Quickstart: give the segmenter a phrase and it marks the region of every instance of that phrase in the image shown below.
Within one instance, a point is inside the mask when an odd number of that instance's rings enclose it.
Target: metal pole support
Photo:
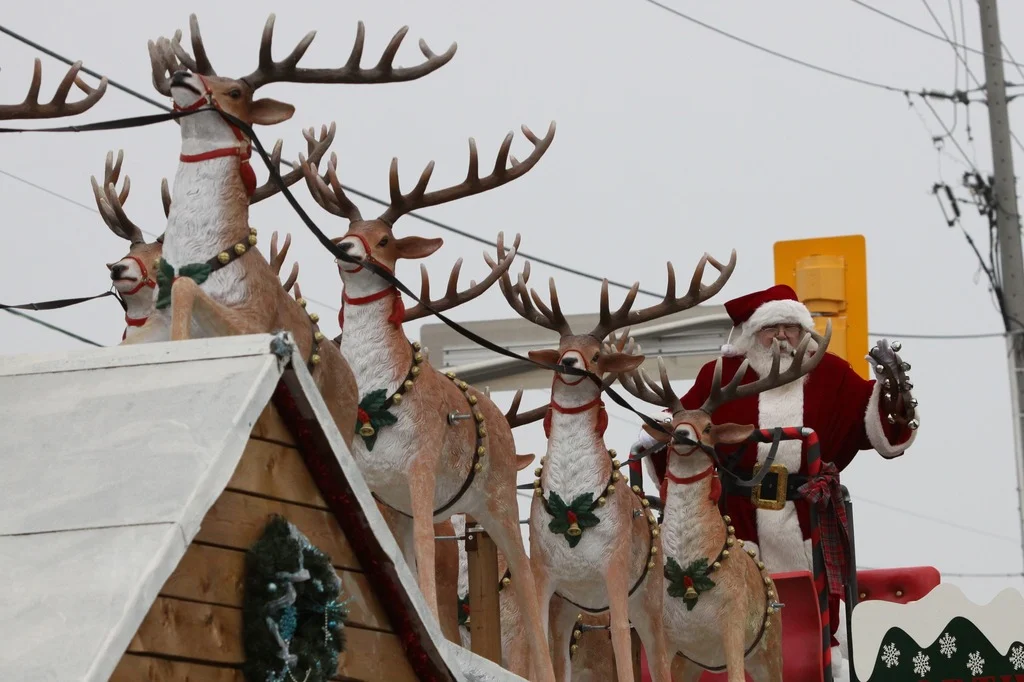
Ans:
[[[847,633],[848,660],[850,669],[850,682],[859,682],[854,668],[853,655],[854,638],[852,630],[852,612],[857,603],[859,596],[857,581],[857,570],[852,499],[846,486],[840,486],[846,512],[849,542],[848,565],[848,573],[845,592],[845,610]]]

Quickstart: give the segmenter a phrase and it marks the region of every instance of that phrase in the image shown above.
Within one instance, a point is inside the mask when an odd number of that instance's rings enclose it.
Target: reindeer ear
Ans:
[[[528,357],[534,361],[549,365],[557,365],[560,355],[557,349],[544,349],[542,350],[530,350],[528,353]]]
[[[712,426],[710,434],[712,441],[718,443],[735,444],[740,443],[746,440],[754,430],[754,426],[750,425],[742,425],[727,423]]]
[[[600,355],[598,362],[598,370],[602,373],[625,373],[637,369],[644,361],[646,356],[614,352]]]
[[[253,101],[250,110],[250,116],[253,123],[263,125],[270,125],[282,122],[291,118],[296,108],[292,105],[269,98],[263,98],[258,100]]]
[[[654,428],[644,422],[642,429],[646,433],[660,443],[668,443],[671,438],[670,433]],[[670,430],[670,426],[666,424],[665,426],[666,430]]]
[[[535,458],[535,454],[516,454],[516,465],[517,471],[521,471],[528,467],[533,462]]]
[[[411,236],[395,240],[394,244],[399,258],[412,259],[417,259],[424,258],[432,254],[443,245],[443,239],[439,238],[429,239]]]

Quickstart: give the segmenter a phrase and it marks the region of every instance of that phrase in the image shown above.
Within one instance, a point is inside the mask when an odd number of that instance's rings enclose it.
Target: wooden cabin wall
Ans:
[[[342,599],[349,598],[349,616],[344,632],[346,641],[335,679],[404,682],[416,679],[383,608],[372,591],[357,557],[318,491],[291,436],[271,403],[256,423],[239,464],[229,484],[202,521],[200,531],[165,584],[111,678],[112,682],[245,682],[240,669],[245,657],[241,638],[245,551],[258,540],[271,513],[283,515],[329,556],[342,582]]]

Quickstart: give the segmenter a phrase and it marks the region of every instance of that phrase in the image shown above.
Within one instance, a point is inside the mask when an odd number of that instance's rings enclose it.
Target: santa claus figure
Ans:
[[[919,423],[906,372],[910,368],[896,354],[900,346],[882,340],[871,351],[870,357],[877,380],[866,381],[838,356],[828,353],[811,373],[791,383],[722,405],[711,415],[713,423],[749,424],[761,428],[808,426],[818,434],[823,469],[837,477],[859,451],[873,449],[886,458],[898,457],[913,443]],[[720,472],[723,488],[720,504],[723,513],[730,516],[738,537],[758,553],[771,573],[813,569],[808,501],[799,489],[808,482],[805,444],[792,440],[778,443],[775,458],[758,490],[740,486],[724,471]],[[733,379],[744,359],[749,363],[743,385],[771,372],[773,340],[779,342],[782,358],[780,371],[786,371],[803,336],[815,329],[811,314],[789,286],[780,285],[726,302],[725,307],[733,322],[732,343],[722,347],[722,385]],[[753,478],[756,464],[764,462],[773,445],[768,443],[718,447],[724,466],[745,481]],[[839,603],[844,575],[830,575],[830,617],[834,678],[844,679],[842,655],[835,637],[840,624]],[[711,391],[715,362],[710,362],[701,369],[691,390],[680,399],[684,409],[699,409]],[[842,540],[822,532],[827,572],[839,573],[832,561]],[[648,472],[660,483],[664,480],[666,457],[664,449],[648,457]],[[646,450],[656,442],[643,431],[635,450]],[[833,480],[833,493],[839,481]]]

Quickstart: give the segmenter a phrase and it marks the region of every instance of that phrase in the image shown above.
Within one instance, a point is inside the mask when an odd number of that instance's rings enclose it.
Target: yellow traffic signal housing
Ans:
[[[824,334],[827,319],[832,322],[832,338],[829,345],[829,351],[849,362],[855,371],[867,380],[871,378],[869,365],[865,359],[868,349],[866,247],[863,235],[845,236],[776,242],[774,248],[775,283],[790,285],[814,317],[818,334]]]

